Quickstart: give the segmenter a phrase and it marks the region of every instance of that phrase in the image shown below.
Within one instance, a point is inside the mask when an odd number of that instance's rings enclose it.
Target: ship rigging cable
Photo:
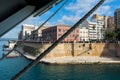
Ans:
[[[42,53],[33,61],[29,64],[22,70],[13,77],[12,80],[16,80],[21,76],[35,65],[47,54],[53,49],[64,39],[74,30],[78,27],[79,23],[80,24],[88,18],[99,6],[103,4],[105,0],[100,0],[87,14],[82,18],[74,25],[73,24],[73,28],[72,26],[65,34],[62,35],[64,36],[62,36],[55,42]]]
[[[62,7],[66,4],[68,0],[66,0],[54,13],[43,23],[39,26],[35,32],[31,34],[31,35],[35,33],[42,27],[43,27],[43,25],[47,23],[54,15],[55,17],[55,14],[59,12]],[[7,55],[8,55],[14,50],[16,50],[17,46],[16,44],[13,49],[9,51],[9,52],[1,57],[0,60],[5,59],[3,58],[7,57]],[[28,39],[30,36],[27,36],[23,41],[24,44],[24,41]]]

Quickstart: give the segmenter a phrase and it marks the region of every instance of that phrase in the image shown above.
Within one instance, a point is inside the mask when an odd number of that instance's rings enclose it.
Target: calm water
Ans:
[[[35,66],[32,69],[26,73],[21,77],[20,78],[19,80],[120,80],[120,65],[49,65],[43,64],[39,64]],[[17,57],[19,58],[5,59],[1,61],[0,62],[0,80],[10,80],[17,72],[25,67],[30,61],[25,59],[26,58],[21,57]],[[1,56],[3,52],[1,47],[5,42],[6,41],[1,41],[0,44],[0,56]]]

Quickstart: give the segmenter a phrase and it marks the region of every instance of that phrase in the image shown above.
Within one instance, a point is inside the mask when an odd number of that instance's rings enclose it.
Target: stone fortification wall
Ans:
[[[61,57],[74,56],[72,57],[79,56],[97,56],[101,57],[101,56],[105,57],[103,56],[108,57],[120,57],[120,44],[111,43],[105,44],[107,43],[90,43],[92,44],[88,43],[61,43],[53,49],[49,54],[44,57],[47,58]],[[31,54],[35,54],[35,50],[38,50],[36,51],[39,55],[40,54],[45,50],[52,44],[50,43],[43,43],[45,44],[37,43],[24,43],[24,52],[27,52]],[[30,50],[28,49],[32,48],[33,48],[33,52],[32,53],[32,49]],[[91,44],[91,49],[90,47]]]

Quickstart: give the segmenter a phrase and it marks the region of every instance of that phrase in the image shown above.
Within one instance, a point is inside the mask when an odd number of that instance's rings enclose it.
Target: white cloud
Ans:
[[[76,15],[67,15],[69,16],[65,15],[63,16],[62,17],[60,20],[58,20],[59,23],[64,24],[64,21],[67,22],[73,23],[79,20],[80,18],[80,16]]]
[[[41,24],[43,22],[38,18],[40,17],[31,17],[29,18],[25,21],[22,23],[27,24],[36,25],[37,26]]]
[[[115,0],[106,0],[104,4],[107,4],[113,2]]]
[[[71,2],[66,8],[65,6],[66,11],[69,11],[74,14],[67,15],[63,15],[61,19],[57,21],[60,23],[69,22],[73,24],[74,23],[80,19],[84,14],[85,13],[91,9],[91,6],[92,8],[94,4],[95,6],[96,0],[76,0],[75,2]],[[87,4],[87,5],[86,6],[86,4]]]
[[[66,10],[71,12],[74,14],[67,15],[63,15],[61,19],[58,20],[58,22],[63,23],[67,22],[74,23],[84,15],[86,14],[84,13],[86,13],[96,4],[98,4],[96,3],[100,0],[76,0],[75,2],[71,2],[67,7],[65,7]],[[107,1],[103,4],[105,5],[103,5],[94,13],[97,13],[101,15],[106,15],[104,14],[110,15],[111,13],[111,7],[107,4],[109,3],[113,1],[114,0],[105,0]]]
[[[112,8],[108,5],[104,5],[106,6],[101,6],[95,13],[102,15],[111,15],[112,14],[111,9]]]
[[[78,10],[84,8],[88,8],[92,6],[92,5],[96,3],[96,0],[76,0],[76,2],[75,3],[71,3],[65,8],[68,10],[75,10],[73,11]]]

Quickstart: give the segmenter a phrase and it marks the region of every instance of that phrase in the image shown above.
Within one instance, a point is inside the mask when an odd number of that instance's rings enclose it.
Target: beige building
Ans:
[[[114,18],[115,22],[114,20],[115,24],[115,27],[120,29],[120,8],[118,9],[116,9],[114,13]]]
[[[104,22],[104,27],[107,31],[108,27],[108,22],[109,16],[104,16],[104,20],[103,18]]]
[[[115,28],[114,21],[114,17],[109,16],[109,18],[107,20],[108,23],[107,24],[108,28],[106,29],[109,31],[113,31]]]
[[[94,14],[91,19],[92,22],[96,22],[98,20],[104,20],[104,16],[101,16],[97,14]]]
[[[113,31],[115,29],[114,22],[114,17],[110,16],[104,16],[104,27],[106,31]]]

